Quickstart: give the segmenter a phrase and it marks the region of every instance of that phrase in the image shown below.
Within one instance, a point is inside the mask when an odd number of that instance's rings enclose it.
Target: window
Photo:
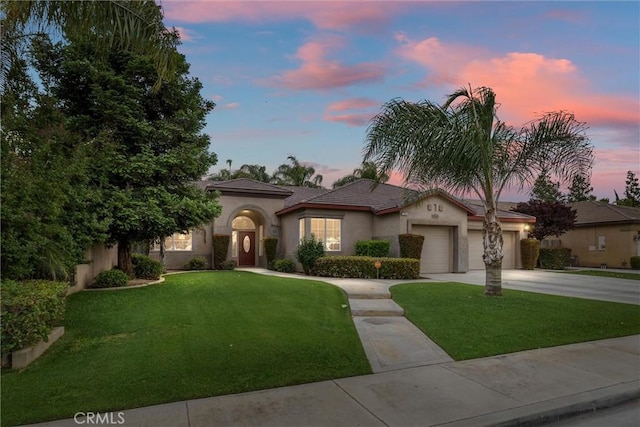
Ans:
[[[303,241],[302,240],[305,236],[305,218],[300,218],[299,221],[299,241]]]
[[[323,241],[326,251],[341,251],[341,219],[317,218],[311,218],[311,233],[316,236],[317,239]]]
[[[238,257],[238,251],[237,238],[238,236],[237,231],[232,231],[232,257]]]
[[[259,254],[257,255],[261,256],[263,255],[264,249],[264,229],[263,225],[260,225],[259,228]]]
[[[192,237],[191,233],[184,234],[180,233],[176,233],[165,239],[165,250],[170,251],[192,251]],[[157,243],[154,248],[156,250],[160,249]]]

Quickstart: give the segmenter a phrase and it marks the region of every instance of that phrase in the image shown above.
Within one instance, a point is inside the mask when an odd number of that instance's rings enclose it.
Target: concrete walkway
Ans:
[[[487,358],[456,362],[403,317],[402,309],[390,299],[389,286],[407,281],[336,279],[299,276],[294,277],[325,281],[341,287],[348,295],[355,324],[375,374],[253,392],[178,402],[116,412],[115,420],[123,419],[125,426],[191,427],[224,426],[494,426],[538,425],[571,415],[612,406],[640,398],[640,335],[522,352]],[[78,426],[76,420],[68,419],[37,425],[43,427]],[[244,269],[262,274],[293,276],[260,269]],[[465,275],[455,275],[455,281],[464,282]],[[632,291],[629,298],[636,301]]]

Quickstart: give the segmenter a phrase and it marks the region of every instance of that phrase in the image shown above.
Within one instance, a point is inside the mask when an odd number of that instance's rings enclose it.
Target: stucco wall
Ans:
[[[639,244],[636,236],[640,233],[640,223],[624,225],[604,225],[578,228],[567,232],[560,237],[562,247],[571,248],[573,256],[578,256],[578,265],[588,267],[599,267],[604,263],[610,268],[629,268],[630,256],[638,256]],[[604,248],[600,247],[600,236],[604,237]]]
[[[373,222],[373,214],[369,212],[355,211],[348,211],[316,209],[305,209],[283,215],[280,219],[281,223],[281,229],[282,243],[280,247],[282,256],[290,259],[295,260],[295,250],[298,245],[299,239],[299,218],[305,218],[305,228],[308,236],[310,232],[310,218],[336,218],[341,219],[341,251],[327,251],[325,255],[353,255],[355,252],[355,243],[359,240],[367,240],[372,238]]]
[[[107,247],[101,244],[96,244],[87,249],[84,256],[87,263],[76,265],[75,278],[75,285],[69,289],[68,293],[73,293],[83,289],[92,283],[94,279],[101,271],[110,270],[113,266],[117,265],[117,245],[112,247]]]

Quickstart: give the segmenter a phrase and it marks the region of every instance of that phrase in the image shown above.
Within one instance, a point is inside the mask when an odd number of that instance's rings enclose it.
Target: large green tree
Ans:
[[[621,199],[616,191],[614,190],[617,205],[636,207],[640,207],[640,185],[638,179],[632,171],[628,171],[625,184],[625,193],[624,191],[625,198]]]
[[[373,118],[367,131],[363,161],[373,161],[383,174],[396,170],[403,174],[406,185],[418,185],[424,187],[441,186],[455,193],[473,192],[482,202],[484,209],[483,229],[484,261],[486,268],[485,295],[501,295],[502,249],[503,245],[502,228],[498,217],[497,204],[504,189],[512,185],[522,188],[526,184],[531,184],[543,170],[566,181],[579,172],[583,174],[589,172],[593,159],[592,149],[584,123],[577,122],[573,114],[562,111],[548,113],[518,129],[498,119],[496,97],[492,89],[484,87],[474,89],[464,87],[450,94],[442,106],[427,100],[416,102],[394,99],[385,104],[382,111]]]
[[[591,187],[590,180],[588,176],[579,175],[575,175],[572,180],[570,187],[568,189],[569,191],[567,195],[567,203],[577,202],[591,200],[596,200],[596,197],[592,195],[593,187]]]
[[[531,192],[531,200],[553,203],[562,203],[565,198],[559,189],[561,184],[552,180],[547,172],[543,171],[534,182]]]
[[[65,116],[60,112],[56,101],[46,89],[34,82],[29,66],[33,58],[30,51],[28,54],[13,62],[7,72],[7,83],[2,90],[1,169],[2,176],[0,193],[1,225],[1,271],[3,277],[16,279],[31,278],[66,279],[77,263],[82,261],[85,248],[95,241],[105,239],[106,223],[100,220],[98,211],[87,208],[87,204],[100,196],[86,186],[88,157],[87,146],[79,143],[79,137],[68,129]],[[45,84],[46,78],[39,76]]]
[[[100,189],[101,195],[97,202],[97,209],[108,214],[107,243],[118,243],[118,265],[123,271],[132,274],[131,245],[136,241],[156,239],[196,227],[211,220],[219,214],[220,208],[215,200],[194,185],[216,161],[216,156],[208,151],[210,141],[208,136],[202,132],[207,114],[215,105],[201,97],[201,82],[188,76],[189,66],[183,57],[173,47],[177,67],[175,76],[158,86],[155,64],[152,57],[114,49],[109,55],[107,63],[97,63],[94,59],[98,54],[91,40],[51,49],[50,59],[41,63],[56,65],[48,68],[53,80],[54,91],[72,129],[88,141],[92,160],[89,165],[90,187]]]

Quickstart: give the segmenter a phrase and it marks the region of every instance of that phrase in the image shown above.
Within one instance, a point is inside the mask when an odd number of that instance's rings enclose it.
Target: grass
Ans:
[[[605,277],[625,279],[636,280],[640,280],[640,273],[622,272],[610,271],[604,270],[586,270],[568,271],[563,273],[570,274],[585,275],[601,277]]]
[[[193,273],[167,276],[164,283],[143,288],[106,292],[81,292],[68,297],[65,335],[47,353],[23,371],[4,371],[2,377],[2,426],[72,417],[78,411],[105,412],[195,398],[249,391],[370,373],[370,367],[350,315],[346,297],[340,289],[322,282],[264,276],[251,273],[230,271]]]
[[[640,334],[640,306],[634,305],[547,295],[513,290],[503,289],[503,297],[493,298],[484,296],[484,287],[458,283],[399,284],[391,288],[393,299],[405,309],[405,316],[456,360],[462,360],[567,344],[636,334]]]

